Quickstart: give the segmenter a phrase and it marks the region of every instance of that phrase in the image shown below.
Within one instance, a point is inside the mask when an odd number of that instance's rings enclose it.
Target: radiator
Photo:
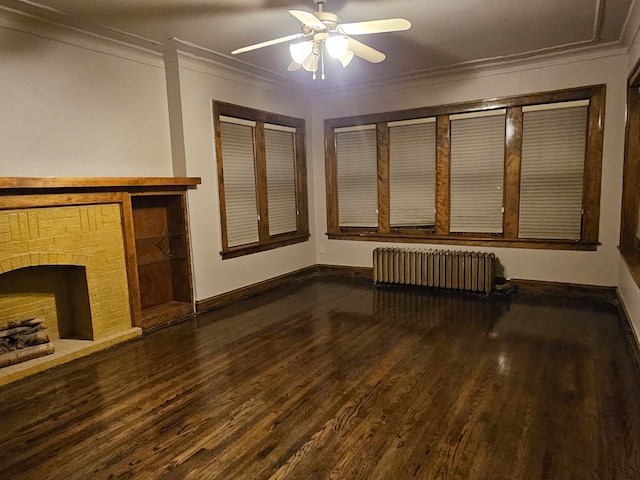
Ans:
[[[489,293],[494,286],[495,254],[491,253],[447,251],[443,250],[416,250],[397,248],[375,248],[373,254],[373,275],[375,284],[387,283],[435,287]]]

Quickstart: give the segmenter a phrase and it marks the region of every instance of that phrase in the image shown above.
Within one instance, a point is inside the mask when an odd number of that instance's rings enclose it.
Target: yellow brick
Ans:
[[[39,238],[39,234],[38,221],[37,214],[34,212],[29,212],[28,214],[29,232],[29,237],[32,239]]]
[[[12,240],[17,241],[21,240],[20,232],[20,228],[18,214],[9,214],[10,229],[11,235]]]

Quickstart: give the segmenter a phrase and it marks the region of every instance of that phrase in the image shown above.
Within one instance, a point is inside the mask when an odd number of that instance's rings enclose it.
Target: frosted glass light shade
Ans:
[[[289,47],[290,53],[293,60],[301,65],[305,61],[312,52],[312,46],[311,42],[306,41],[301,43],[291,44]]]
[[[348,45],[348,41],[346,37],[342,36],[332,36],[326,40],[325,44],[328,52],[333,58],[338,59],[344,56],[347,51]]]

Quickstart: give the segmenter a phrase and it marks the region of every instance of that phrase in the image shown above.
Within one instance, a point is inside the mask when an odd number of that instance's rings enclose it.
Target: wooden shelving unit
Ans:
[[[191,285],[191,273],[184,194],[172,192],[164,194],[148,194],[132,195],[131,200],[141,312],[140,325],[144,330],[193,313],[193,297]]]

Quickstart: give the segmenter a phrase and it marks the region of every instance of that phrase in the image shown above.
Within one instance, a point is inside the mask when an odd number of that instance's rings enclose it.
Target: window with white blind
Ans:
[[[283,246],[307,240],[309,236],[308,221],[304,147],[305,125],[304,120],[214,101],[214,124],[215,130],[222,232],[222,258],[229,258]]]
[[[254,133],[255,123],[227,117],[221,117],[220,122],[220,133],[222,140],[222,154],[224,161],[224,179],[227,225],[227,243],[231,247],[259,242],[257,202],[254,157]]]
[[[505,110],[473,113],[451,116],[451,149],[450,196],[451,200],[450,231],[464,233],[501,233],[503,228],[503,218],[502,214],[503,204],[504,166],[505,138]]]
[[[335,133],[338,177],[338,195],[340,216],[339,221],[341,226],[360,227],[374,227],[378,226],[377,173],[377,160],[376,129],[375,125],[368,125],[349,128],[337,129]]]
[[[389,179],[390,201],[390,224],[391,228],[414,227],[432,227],[435,223],[435,190],[436,158],[436,131],[435,118],[389,122]]]
[[[605,86],[597,85],[580,88],[448,105],[325,120],[327,218],[329,239],[361,240],[532,248],[595,250],[598,244],[600,211],[600,190],[605,98]]]
[[[274,235],[295,232],[297,227],[297,212],[295,178],[295,129],[273,125],[265,125],[265,142],[267,173],[267,182],[269,221],[269,234]]]
[[[579,240],[581,236],[582,206],[588,112],[589,101],[570,102],[523,107],[523,126],[519,234],[519,238],[538,238]]]

